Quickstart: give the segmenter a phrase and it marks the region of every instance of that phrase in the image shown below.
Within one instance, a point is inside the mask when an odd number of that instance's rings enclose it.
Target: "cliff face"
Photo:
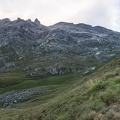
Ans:
[[[0,72],[4,72],[16,70],[21,70],[32,76],[38,76],[50,73],[53,74],[62,74],[70,72],[76,72],[74,73],[80,72],[84,74],[94,69],[101,63],[116,55],[116,54],[120,52],[120,33],[99,26],[93,27],[92,26],[80,23],[80,24],[67,23],[61,22],[49,27],[45,26],[40,23],[37,18],[33,23],[30,19],[26,21],[19,18],[13,22],[8,19],[0,20]]]

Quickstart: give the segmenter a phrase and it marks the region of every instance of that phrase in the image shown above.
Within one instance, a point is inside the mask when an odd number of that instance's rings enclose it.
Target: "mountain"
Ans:
[[[102,63],[107,60],[108,60],[120,52],[120,33],[98,26],[92,27],[94,26],[83,24],[84,23],[77,24],[61,22],[51,26],[43,26],[37,18],[33,23],[30,19],[25,21],[25,20],[19,18],[13,21],[7,18],[0,20],[0,73],[8,72],[13,71],[23,71],[26,73],[25,76],[45,76],[51,74],[55,74],[76,73],[80,73],[84,74],[94,70]]]
[[[79,24],[60,22],[51,26],[46,26],[41,24],[41,22],[36,18],[34,22],[30,20],[24,20],[19,18],[16,20],[12,21],[8,18],[0,20],[0,120],[69,120],[120,120],[120,51],[120,33],[100,26],[93,26],[81,23]]]

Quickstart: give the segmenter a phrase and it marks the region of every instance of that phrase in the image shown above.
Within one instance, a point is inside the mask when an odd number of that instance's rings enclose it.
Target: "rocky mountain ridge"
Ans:
[[[115,55],[120,52],[120,33],[98,26],[93,27],[93,26],[81,23],[77,24],[61,22],[51,26],[43,26],[37,18],[33,23],[30,19],[25,21],[19,18],[13,21],[7,18],[0,20],[0,72],[7,72],[16,70],[25,71],[26,75],[35,76],[39,76],[49,74],[62,74],[72,72],[76,73],[80,72],[84,74],[92,70],[95,70],[98,64],[109,59]]]

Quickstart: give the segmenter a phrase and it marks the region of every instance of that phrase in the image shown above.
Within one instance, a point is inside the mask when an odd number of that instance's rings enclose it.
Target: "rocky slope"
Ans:
[[[101,63],[116,55],[120,50],[120,33],[98,26],[93,27],[90,25],[82,24],[84,23],[77,24],[61,22],[54,25],[48,27],[41,24],[37,18],[33,23],[30,19],[26,21],[19,18],[15,21],[11,21],[11,20],[7,18],[0,20],[0,73],[5,72],[17,70],[21,70],[26,72],[26,77],[27,75],[34,76],[42,76],[48,74],[62,74],[72,72],[76,73],[80,72],[84,74],[90,71],[95,69]]]

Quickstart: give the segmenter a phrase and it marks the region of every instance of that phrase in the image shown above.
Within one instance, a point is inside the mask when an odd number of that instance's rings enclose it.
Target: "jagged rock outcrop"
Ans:
[[[34,22],[35,23],[38,25],[40,25],[41,24],[39,20],[36,18]]]

